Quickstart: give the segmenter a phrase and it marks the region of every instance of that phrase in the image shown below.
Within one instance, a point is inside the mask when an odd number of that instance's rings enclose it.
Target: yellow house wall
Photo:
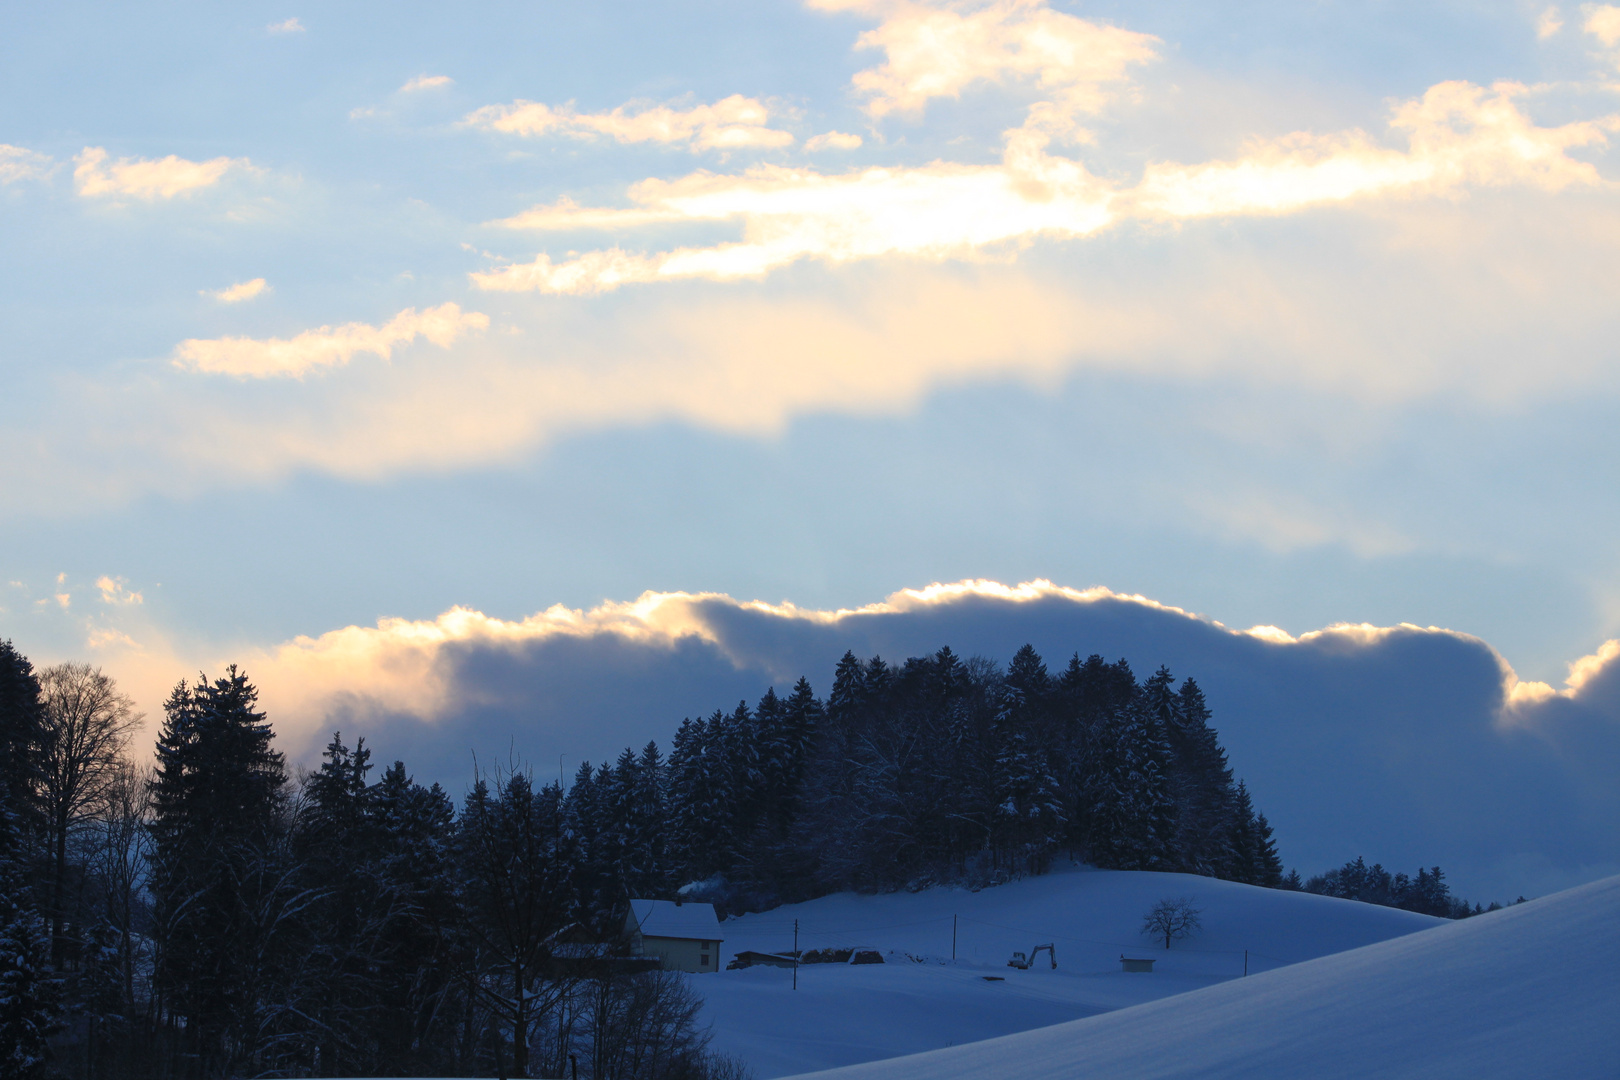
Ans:
[[[719,970],[719,941],[701,941],[690,939],[651,937],[643,937],[643,953],[661,956],[663,969],[695,973],[713,972]]]

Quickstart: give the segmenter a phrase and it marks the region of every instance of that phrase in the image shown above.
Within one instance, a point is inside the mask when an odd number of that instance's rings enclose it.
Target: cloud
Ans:
[[[972,258],[994,245],[1022,242],[1040,235],[1069,239],[1094,233],[1114,223],[1112,190],[1077,162],[1047,155],[1031,140],[1015,140],[1002,166],[979,166],[939,163],[918,168],[875,168],[835,175],[781,166],[758,166],[737,177],[701,172],[673,181],[646,180],[632,187],[629,197],[640,205],[627,211],[578,210],[568,204],[537,208],[500,224],[516,228],[551,230],[579,228],[586,221],[612,228],[617,221],[632,223],[742,220],[744,241],[641,256],[616,250],[591,252],[557,265],[543,252],[535,261],[471,275],[474,285],[487,291],[602,292],[628,283],[695,278],[726,280],[758,276],[808,257],[837,263],[897,254],[931,259]]]
[[[266,291],[268,287],[265,279],[261,277],[247,281],[239,282],[218,290],[203,290],[203,295],[211,296],[224,303],[233,304],[252,299]]]
[[[114,648],[140,650],[139,643],[122,631],[112,628],[90,628],[86,638],[86,646],[95,650]]]
[[[104,604],[116,606],[139,605],[145,602],[141,592],[129,590],[125,579],[103,575],[94,582],[101,594],[101,599]]]
[[[833,130],[815,136],[805,142],[805,150],[812,152],[830,149],[839,150],[851,150],[861,147],[863,140],[859,135],[845,133]]]
[[[420,75],[410,79],[400,87],[399,92],[406,93],[430,89],[444,88],[451,85],[455,82],[451,77],[443,75]]]
[[[852,84],[867,99],[866,110],[874,119],[894,114],[920,115],[928,101],[937,97],[956,98],[976,84],[1002,85],[1017,81],[1031,83],[1068,118],[1098,112],[1109,99],[1111,86],[1126,80],[1129,67],[1154,59],[1159,39],[1054,11],[1042,0],[1005,0],[949,6],[905,0],[810,0],[810,6],[830,11],[852,11],[880,19],[880,26],[859,36],[856,49],[884,51],[884,64],[855,74]]]
[[[1422,99],[1397,106],[1389,126],[1408,137],[1407,151],[1384,148],[1359,131],[1323,136],[1300,133],[1278,140],[1252,143],[1243,159],[1194,166],[1150,165],[1132,196],[1139,215],[1150,218],[1181,219],[1212,215],[1290,213],[1307,207],[1381,196],[1422,197],[1450,195],[1470,187],[1522,186],[1557,192],[1572,186],[1598,186],[1605,182],[1593,164],[1568,156],[1568,149],[1606,142],[1603,121],[1578,121],[1552,128],[1537,127],[1514,102],[1527,88],[1517,83],[1498,83],[1489,90],[1462,81],[1431,86]]]
[[[48,178],[54,166],[54,159],[48,155],[5,143],[0,143],[0,184],[9,184],[24,180]]]
[[[477,312],[463,312],[454,302],[423,310],[405,309],[381,327],[352,322],[338,327],[323,326],[290,339],[253,339],[249,338],[187,339],[175,349],[175,366],[201,372],[233,375],[241,378],[302,377],[314,369],[346,365],[356,354],[367,353],[389,360],[395,346],[407,344],[420,335],[442,348],[449,348],[465,331],[487,329],[489,317]]]
[[[968,580],[898,592],[878,603],[831,611],[732,599],[717,593],[652,593],[586,610],[555,607],[524,619],[504,620],[460,607],[428,620],[385,619],[234,655],[257,682],[284,749],[307,760],[335,727],[366,739],[386,759],[401,757],[420,776],[459,788],[467,782],[474,751],[486,758],[512,747],[532,763],[610,759],[623,746],[668,739],[680,721],[808,676],[818,693],[828,693],[832,669],[845,649],[895,662],[949,645],[960,654],[1006,659],[1027,641],[1057,666],[1072,653],[1125,657],[1142,677],[1162,663],[1203,687],[1234,766],[1278,829],[1285,859],[1309,872],[1360,854],[1399,866],[1441,864],[1465,896],[1502,897],[1559,887],[1620,863],[1620,804],[1611,779],[1620,759],[1616,717],[1547,734],[1505,721],[1515,677],[1504,660],[1480,639],[1433,627],[1342,625],[1295,636],[1269,626],[1240,631],[1174,607],[1102,588],[1076,590],[1037,580],[1016,586]],[[1620,665],[1607,645],[1580,690],[1590,696],[1604,679],[1609,702],[1620,702]]]
[[[190,161],[173,155],[160,159],[142,159],[122,158],[107,166],[108,153],[103,147],[87,147],[75,158],[76,166],[74,175],[78,193],[85,197],[131,196],[148,200],[159,198],[168,199],[215,184],[232,168],[252,168],[248,159],[221,157],[201,162]]]
[[[1620,44],[1620,6],[1588,4],[1581,9],[1587,16],[1583,26],[1585,32],[1594,36],[1606,47],[1613,47]]]
[[[1536,23],[1537,35],[1539,39],[1545,40],[1557,34],[1564,25],[1560,10],[1556,5],[1547,7],[1537,18]]]
[[[643,143],[686,144],[692,151],[791,146],[793,134],[768,127],[769,111],[759,100],[734,94],[713,104],[682,108],[637,101],[605,113],[579,113],[569,104],[555,107],[519,99],[510,104],[485,106],[469,114],[461,123],[486,130],[529,137],[557,134],[577,138],[605,137],[621,143]]]
[[[1305,133],[1251,144],[1241,159],[1197,165],[1150,164],[1134,189],[1092,175],[1081,162],[1050,153],[1040,118],[1008,133],[1003,161],[996,165],[935,164],[834,174],[777,165],[756,166],[736,176],[700,172],[672,181],[647,179],[629,188],[630,208],[580,208],[569,200],[531,209],[497,224],[532,230],[627,229],[662,223],[741,222],[744,240],[650,254],[613,249],[587,252],[560,264],[543,252],[533,261],[471,274],[472,283],[484,290],[590,294],[631,284],[697,278],[721,281],[757,277],[808,257],[836,263],[896,255],[934,260],[975,259],[1010,252],[1039,238],[1070,239],[1094,235],[1129,220],[1163,221],[1218,216],[1290,213],[1313,206],[1377,198],[1449,195],[1471,187],[1521,186],[1550,191],[1604,183],[1593,164],[1568,156],[1568,149],[1604,142],[1604,125],[1620,123],[1620,117],[1539,128],[1516,105],[1522,86],[1502,82],[1490,89],[1449,81],[1395,108],[1390,127],[1408,140],[1404,151],[1381,147],[1360,131],[1321,136]]]
[[[297,17],[290,17],[280,22],[267,25],[266,30],[272,34],[283,34],[302,33],[306,32],[306,28],[302,25]]]

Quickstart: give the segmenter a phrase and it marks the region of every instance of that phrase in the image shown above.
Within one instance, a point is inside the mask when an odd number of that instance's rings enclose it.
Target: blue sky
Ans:
[[[1165,4],[823,0],[800,4],[376,6],[52,5],[14,13],[0,47],[0,376],[0,631],[39,661],[86,657],[117,675],[151,713],[175,679],[241,658],[290,732],[315,732],[336,714],[331,695],[292,684],[298,642],[356,626],[435,627],[457,605],[512,624],[558,604],[584,612],[651,592],[710,592],[813,609],[855,607],[934,582],[1042,580],[1145,596],[1231,627],[1273,626],[1296,637],[1337,623],[1442,627],[1485,641],[1515,680],[1577,695],[1620,633],[1616,327],[1620,320],[1620,7],[1587,4]],[[387,682],[390,638],[348,667],[357,687]],[[581,731],[575,753],[610,753]]]

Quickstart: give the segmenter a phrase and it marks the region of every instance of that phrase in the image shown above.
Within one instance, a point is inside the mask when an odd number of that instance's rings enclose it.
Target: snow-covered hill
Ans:
[[[868,945],[888,953],[888,964],[864,966],[826,964],[801,966],[795,992],[789,971],[761,966],[697,978],[717,1048],[745,1060],[759,1079],[888,1058],[1054,1025],[1198,989],[1253,974],[1445,924],[1443,920],[1331,898],[1270,890],[1186,875],[1104,871],[1076,867],[974,893],[952,888],[872,896],[840,894],[723,922],[726,959],[745,949],[776,953],[793,947],[793,921],[798,920],[800,948]],[[1189,897],[1202,912],[1202,930],[1168,951],[1139,934],[1144,912],[1165,897]],[[1006,967],[1011,952],[1054,943],[1059,966],[1054,972],[1044,958],[1028,972]],[[1120,954],[1157,958],[1152,974],[1123,974]],[[954,922],[956,961],[951,960]]]
[[[1374,1076],[1384,1080],[1518,1080],[1533,1076],[1566,1080],[1611,1080],[1620,1074],[1620,876],[1466,921],[1104,1015],[1001,1038],[822,1074],[816,1080],[1045,1080],[1091,1077],[1127,1080],[1198,1078],[1348,1080]]]

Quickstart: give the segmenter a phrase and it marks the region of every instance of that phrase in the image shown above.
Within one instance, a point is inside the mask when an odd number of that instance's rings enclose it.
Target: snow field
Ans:
[[[706,1000],[705,1020],[713,1025],[715,1048],[746,1061],[759,1080],[948,1047],[1089,1017],[1209,986],[1242,976],[1246,948],[1251,975],[1445,924],[1445,920],[1325,897],[1271,890],[1192,876],[1070,867],[975,893],[955,888],[867,896],[845,893],[722,922],[725,960],[741,950],[779,952],[793,947],[793,920],[798,919],[800,948],[870,945],[889,954],[885,966],[809,965],[800,967],[796,992],[788,970],[760,967],[699,977],[694,985]],[[1159,899],[1186,896],[1202,911],[1202,930],[1167,951],[1139,934],[1143,915]],[[1049,942],[1055,944],[1059,968],[1052,971],[1044,955],[1028,972],[1006,966],[1011,953]],[[1153,974],[1124,974],[1119,954],[1156,958]],[[956,961],[951,960],[952,916],[956,917]]]
[[[1517,1080],[1546,1077],[1562,1080],[1611,1080],[1620,1074],[1620,876],[1518,906],[1244,979],[1069,1023],[962,1046],[818,1074],[817,1080],[1045,1080],[1091,1076],[1120,1080],[1286,1080],[1361,1080]]]

